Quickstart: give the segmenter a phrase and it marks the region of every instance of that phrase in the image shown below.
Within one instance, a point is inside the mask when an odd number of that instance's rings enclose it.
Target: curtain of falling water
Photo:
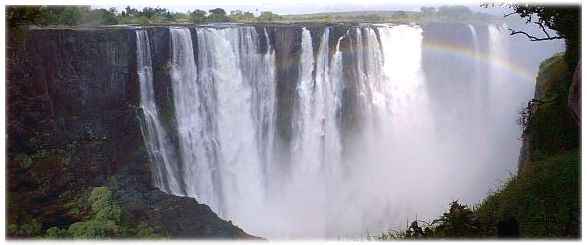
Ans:
[[[291,126],[293,136],[289,155],[291,162],[287,176],[275,175],[280,165],[273,146],[278,139],[275,135],[276,106],[275,53],[266,30],[248,26],[221,28],[171,28],[171,75],[177,132],[166,132],[161,125],[154,99],[150,64],[145,57],[150,57],[146,32],[137,32],[139,71],[141,79],[141,101],[146,120],[143,130],[154,167],[154,181],[159,188],[173,194],[190,196],[208,205],[223,218],[232,220],[249,233],[269,238],[315,238],[383,231],[392,226],[402,224],[407,216],[421,210],[431,210],[429,214],[437,214],[451,197],[451,167],[464,160],[443,153],[459,151],[438,137],[435,131],[436,122],[430,107],[429,89],[422,68],[423,30],[417,26],[374,25],[351,28],[337,40],[332,53],[329,46],[332,30],[327,27],[319,38],[317,53],[314,54],[311,31],[301,27],[299,61]],[[353,104],[359,109],[361,131],[356,135],[344,136],[344,107]],[[498,55],[504,55],[503,40],[495,27],[489,27],[491,49]],[[180,158],[167,153],[166,134],[178,134]],[[496,81],[507,76],[496,69],[490,85],[494,95],[507,86]],[[474,28],[469,27],[478,52],[478,38]],[[436,185],[422,187],[419,178]],[[344,101],[350,92],[357,101]],[[267,50],[261,50],[261,40],[267,43]],[[342,42],[350,43],[344,51],[341,47]],[[344,62],[343,57],[351,58],[354,62]],[[349,90],[350,85],[357,87],[356,91]]]

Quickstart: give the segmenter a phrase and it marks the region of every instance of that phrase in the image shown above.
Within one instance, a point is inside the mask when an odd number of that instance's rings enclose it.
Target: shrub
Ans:
[[[63,238],[68,236],[68,231],[54,226],[55,227],[52,227],[46,231],[46,237],[50,239],[56,239]]]
[[[40,223],[35,219],[34,219],[30,222],[32,223],[29,223],[22,225],[21,230],[22,233],[29,236],[34,236],[40,234],[42,230],[42,227]]]

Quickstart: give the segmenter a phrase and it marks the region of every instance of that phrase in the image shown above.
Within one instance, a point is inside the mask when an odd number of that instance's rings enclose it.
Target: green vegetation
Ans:
[[[519,225],[519,231],[520,237],[532,238],[549,237],[579,237],[580,233],[580,153],[576,151],[562,153],[534,162],[517,176],[511,178],[503,188],[490,195],[478,206],[476,213],[485,231],[487,236],[498,236],[497,226],[501,221],[516,220]]]
[[[153,24],[186,24],[190,23],[199,24],[226,22],[237,22],[241,23],[252,22],[272,22],[281,19],[279,15],[266,11],[262,12],[259,17],[255,17],[252,13],[238,10],[232,10],[228,16],[224,9],[220,8],[211,9],[207,12],[203,10],[196,9],[185,13],[177,12],[172,12],[165,8],[158,8],[146,7],[140,10],[127,6],[124,10],[119,13],[116,8],[104,9],[92,9],[88,6],[8,6],[6,9],[9,28],[13,30],[24,31],[30,26],[75,26],[86,27],[107,25],[126,24],[148,25]]]
[[[282,23],[305,22],[324,22],[328,23],[337,22],[427,22],[432,21],[455,22],[486,22],[495,20],[494,16],[481,13],[475,13],[464,6],[442,6],[438,8],[432,7],[423,7],[420,12],[400,11],[369,11],[339,12],[281,16],[269,11],[263,11],[257,16],[250,12],[238,10],[233,10],[228,14],[223,8],[217,8],[206,11],[197,9],[183,13],[179,12],[172,12],[165,8],[158,8],[146,7],[141,10],[128,6],[119,13],[116,8],[104,9],[92,9],[88,6],[8,6],[7,10],[8,24],[11,29],[28,28],[28,26],[79,26],[84,27],[121,24],[149,25],[156,24],[204,24],[224,22],[249,23],[266,23],[277,22]]]
[[[50,228],[46,233],[48,238],[63,238],[86,239],[101,239],[121,237],[156,238],[162,238],[169,237],[157,234],[153,228],[142,222],[134,226],[126,226],[121,221],[122,210],[112,199],[112,193],[108,187],[94,187],[91,191],[90,195],[85,200],[82,198],[75,201],[70,204],[70,213],[75,215],[83,212],[79,210],[86,210],[90,208],[89,216],[82,221],[71,224],[67,230],[54,227]]]
[[[92,188],[89,194],[85,194],[66,204],[65,208],[69,209],[69,214],[79,220],[79,221],[62,228],[54,226],[44,231],[42,226],[35,218],[29,223],[24,224],[20,226],[16,224],[9,224],[7,228],[10,236],[27,237],[33,237],[53,239],[97,239],[120,238],[132,237],[135,238],[169,238],[168,235],[157,233],[154,228],[143,222],[129,225],[122,222],[121,219],[122,209],[112,200],[112,193],[107,186]]]
[[[511,35],[524,35],[531,41],[538,41],[564,39],[565,43],[565,52],[564,57],[568,70],[573,72],[580,58],[580,47],[581,43],[580,32],[581,6],[578,4],[551,4],[543,5],[523,3],[523,4],[504,4],[513,11],[503,16],[517,15],[526,20],[527,25],[529,23],[536,25],[544,31],[542,36],[537,35],[535,36],[523,31],[509,29]],[[505,5],[502,3],[484,3],[482,7],[491,7],[497,5]],[[555,30],[557,35],[549,34],[546,29]]]
[[[230,13],[229,18],[236,22],[254,22],[256,19],[254,15],[252,13],[248,12],[243,12],[239,10],[231,10]],[[263,16],[263,13],[266,13],[264,12],[260,15]]]
[[[296,15],[284,15],[280,22],[371,22],[375,23],[379,22],[436,22],[440,21],[445,22],[486,22],[495,21],[497,17],[487,14],[473,12],[465,6],[455,5],[457,6],[445,6],[437,8],[433,7],[422,7],[420,12],[408,11],[364,11],[342,12],[320,13]]]
[[[66,234],[70,234],[73,238],[80,239],[102,239],[108,237],[116,236],[120,234],[120,229],[119,225],[120,221],[121,210],[119,206],[113,203],[111,191],[106,187],[94,187],[92,190],[88,200],[91,204],[91,212],[92,216],[87,220],[71,224],[68,229]]]
[[[376,240],[382,241],[387,240],[410,239],[433,239],[452,238],[479,238],[482,234],[479,223],[474,212],[464,205],[459,204],[458,201],[453,201],[450,205],[449,211],[445,213],[440,217],[429,224],[423,221],[414,220],[408,228],[404,231],[394,231],[382,234],[373,238]],[[426,224],[423,228],[419,226],[418,222]]]
[[[518,175],[509,179],[502,188],[492,193],[480,204],[473,210],[456,202],[451,203],[449,211],[428,225],[421,228],[416,220],[404,231],[393,231],[374,237],[375,240],[424,239],[493,238],[544,238],[548,237],[565,238],[580,238],[580,219],[580,153],[576,151],[569,151],[533,163]]]
[[[527,121],[523,135],[532,139],[532,145],[533,157],[538,159],[554,155],[558,153],[580,148],[579,147],[579,127],[573,117],[571,112],[568,107],[568,97],[569,89],[572,79],[572,75],[568,70],[563,59],[563,54],[558,54],[541,63],[539,73],[537,79],[537,98],[529,103],[529,107],[525,109],[526,113]]]
[[[40,223],[35,219],[33,219],[30,223],[26,223],[20,226],[16,224],[8,224],[7,229],[9,234],[12,234],[18,236],[27,236],[31,237],[34,236],[38,236],[42,234],[42,227]]]

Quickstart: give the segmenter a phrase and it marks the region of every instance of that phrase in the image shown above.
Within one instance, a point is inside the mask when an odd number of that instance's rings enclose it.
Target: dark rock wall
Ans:
[[[573,79],[569,93],[568,104],[569,102],[569,107],[579,126],[581,122],[581,86],[582,82],[581,63],[580,59],[577,65],[575,72],[573,76]]]
[[[31,99],[42,98],[44,103],[32,103],[37,106],[33,113],[22,111],[20,120],[36,122],[44,127],[39,130],[52,132],[61,141],[76,141],[83,135],[93,138],[107,139],[104,151],[115,153],[106,157],[111,159],[127,157],[134,149],[126,146],[132,145],[137,146],[142,139],[136,120],[135,106],[140,95],[137,81],[135,53],[136,48],[134,33],[127,30],[102,30],[81,31],[67,30],[41,30],[29,32],[27,46],[28,57],[26,87]],[[104,164],[100,162],[74,162],[72,164]],[[99,161],[107,159],[95,159]]]
[[[68,166],[90,178],[84,179],[90,182],[93,177],[116,170],[116,161],[124,161],[139,147],[142,141],[135,111],[139,94],[136,70],[134,33],[125,30],[107,29],[103,30],[36,30],[28,33],[25,54],[27,59],[21,72],[25,74],[24,79],[14,79],[8,76],[8,86],[20,87],[21,91],[15,96],[9,92],[8,104],[17,104],[22,107],[15,110],[9,107],[10,115],[8,125],[9,138],[23,147],[31,135],[14,129],[20,127],[25,131],[32,132],[47,141],[47,149],[69,145],[80,150],[78,156],[70,159]],[[33,155],[38,152],[28,150],[26,154]],[[84,150],[89,151],[87,156],[83,154]]]
[[[209,208],[192,199],[168,195],[152,187],[149,162],[141,132],[140,90],[137,72],[135,31],[129,28],[74,29],[52,29],[30,30],[25,43],[18,43],[13,35],[9,35],[7,78],[8,96],[7,124],[9,143],[7,154],[10,192],[39,198],[28,198],[13,195],[14,209],[9,205],[9,222],[15,222],[35,218],[46,220],[44,229],[56,224],[64,226],[73,221],[60,206],[89,187],[107,184],[113,188],[116,200],[122,205],[126,222],[134,223],[142,221],[152,224],[159,230],[181,237],[243,237],[245,233],[225,221],[220,220]],[[301,25],[256,26],[262,51],[267,53],[270,47],[274,48],[276,60],[276,121],[278,145],[283,154],[282,164],[286,164],[292,127],[291,123],[300,63]],[[345,134],[343,140],[348,139],[360,129],[361,117],[357,101],[357,46],[354,28],[346,35],[350,24],[332,24],[329,37],[330,58],[334,55],[338,40],[344,36],[340,43],[343,67],[343,109],[340,113]],[[151,50],[156,104],[167,132],[177,132],[170,73],[172,49],[168,27],[147,27]],[[464,46],[471,46],[472,40],[453,37],[470,37],[468,26],[435,25],[424,25],[424,43],[438,41],[462,42]],[[312,35],[313,50],[316,57],[325,25],[316,24],[306,26]],[[441,77],[433,55],[424,52],[423,63],[425,73]],[[23,207],[34,209],[42,206],[42,201],[55,206],[57,211],[39,211],[35,213],[23,211]],[[198,56],[196,27],[190,27],[196,60]],[[50,156],[39,156],[36,145],[44,145]],[[442,91],[443,79],[437,79],[438,83],[429,85]],[[178,145],[177,135],[170,134],[170,144]],[[478,27],[480,41],[487,35]],[[446,66],[447,69],[471,69],[471,67],[458,67]],[[431,96],[442,99],[447,92]],[[269,45],[264,38],[264,29],[269,37]],[[114,176],[114,181],[107,181],[108,176]],[[59,158],[64,151],[67,159]],[[52,193],[53,198],[47,198],[47,192]],[[27,166],[30,158],[34,166]],[[30,139],[38,139],[42,144]]]
[[[7,156],[8,184],[7,223],[22,225],[34,219],[40,221],[44,231],[54,225],[63,228],[78,220],[68,212],[66,205],[91,187],[105,185],[111,187],[116,201],[123,209],[123,222],[132,225],[144,222],[154,227],[156,231],[183,238],[251,237],[229,222],[222,220],[207,207],[190,198],[178,197],[161,192],[152,185],[149,161],[140,129],[140,90],[137,72],[135,31],[127,28],[82,29],[80,30],[56,29],[30,30],[26,40],[20,40],[9,33],[7,72],[8,103],[7,118],[8,143]],[[148,28],[152,55],[154,82],[157,104],[163,115],[165,127],[176,128],[169,72],[170,52],[170,36],[167,28]]]
[[[136,156],[137,150],[143,146],[136,110],[139,93],[136,71],[134,32],[125,29],[59,30],[45,30],[29,31],[24,41],[9,33],[8,49],[12,52],[7,58],[7,138],[8,211],[7,223],[21,225],[33,219],[40,221],[44,229],[54,225],[65,226],[75,220],[63,206],[91,186],[103,185],[108,177]]]
[[[280,140],[277,147],[281,151],[286,152],[289,148],[289,144],[292,136],[291,128],[292,130],[291,120],[295,103],[296,85],[298,78],[300,58],[301,40],[301,29],[297,27],[288,27],[286,28],[278,28],[274,29],[273,36],[275,47],[276,83],[276,126],[277,136]],[[287,161],[288,157],[282,160]]]

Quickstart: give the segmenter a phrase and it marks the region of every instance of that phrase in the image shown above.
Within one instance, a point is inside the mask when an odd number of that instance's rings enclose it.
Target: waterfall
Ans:
[[[512,134],[509,122],[511,102],[499,99],[508,88],[508,75],[498,66],[487,66],[477,61],[469,77],[478,77],[486,67],[491,79],[475,79],[475,87],[488,80],[490,89],[487,100],[491,106],[482,105],[480,100],[463,101],[467,96],[447,98],[472,108],[477,106],[489,115],[486,124],[474,124],[469,120],[458,120],[458,126],[466,129],[445,137],[439,134],[438,114],[447,113],[440,105],[433,114],[431,106],[437,98],[429,95],[433,87],[423,71],[424,30],[417,25],[355,25],[341,35],[337,27],[325,27],[322,33],[314,27],[292,27],[291,31],[299,37],[294,48],[300,62],[291,68],[296,76],[291,119],[291,142],[278,136],[276,131],[276,103],[284,91],[277,91],[276,68],[283,62],[277,54],[284,49],[278,41],[275,27],[234,26],[185,28],[169,27],[171,56],[169,60],[173,106],[174,121],[162,121],[156,106],[148,39],[145,31],[137,30],[137,57],[141,90],[141,104],[145,119],[142,129],[152,163],[154,183],[160,189],[173,194],[192,197],[206,204],[222,218],[229,219],[251,234],[269,238],[334,238],[340,235],[362,235],[402,226],[405,219],[417,213],[419,217],[434,218],[451,199],[471,189],[459,184],[464,181],[483,181],[496,175],[487,176],[483,179],[476,175],[461,177],[455,169],[470,169],[475,174],[484,174],[480,165],[510,159],[487,149],[505,149],[513,144],[503,139],[503,131]],[[489,49],[494,60],[507,59],[507,41],[498,27],[488,26]],[[475,54],[481,54],[480,36],[474,26],[469,25]],[[275,145],[290,145],[288,151],[277,150]],[[508,114],[504,119],[490,119]],[[475,132],[473,136],[462,132]],[[484,92],[478,86],[475,91]]]
[[[207,204],[222,217],[238,218],[237,210],[252,208],[264,199],[264,161],[270,161],[270,147],[264,147],[272,144],[274,95],[274,64],[273,51],[269,50],[266,55],[260,52],[258,32],[252,27],[247,28],[228,28],[224,29],[202,28],[196,30],[198,58],[195,60],[190,30],[183,28],[171,28],[172,44],[172,77],[175,105],[183,167],[182,180],[186,187],[187,195]]]
[[[508,28],[504,24],[500,26],[490,24],[488,25],[489,41],[489,52],[490,60],[494,61],[490,67],[489,78],[490,79],[488,91],[490,95],[490,103],[497,114],[499,110],[504,109],[505,104],[503,98],[505,96],[509,97],[508,92],[508,75],[500,65],[502,61],[508,60],[507,42],[505,40],[507,34],[503,33]]]
[[[177,177],[178,171],[177,158],[172,154],[173,150],[169,149],[170,145],[168,134],[162,125],[155,101],[155,94],[153,86],[153,77],[150,46],[148,36],[146,30],[136,30],[137,58],[137,64],[141,95],[140,102],[141,107],[144,117],[144,122],[141,127],[141,131],[143,135],[151,161],[158,164],[151,164],[154,185],[168,192],[178,195],[184,195],[182,184]]]
[[[472,94],[478,102],[474,105],[481,105],[482,101],[484,101],[485,94],[486,90],[486,86],[482,83],[481,64],[481,53],[478,35],[474,26],[469,23],[468,27],[470,31],[473,42],[475,56],[474,80],[472,86],[471,85],[472,90]],[[478,111],[482,108],[475,108],[474,111]]]
[[[263,30],[263,37],[267,46],[267,53],[259,57],[259,63],[263,65],[257,69],[260,78],[253,81],[253,105],[252,109],[258,108],[258,110],[253,110],[253,113],[257,127],[257,147],[262,163],[262,175],[266,176],[271,174],[270,168],[273,161],[273,151],[275,131],[275,114],[274,110],[275,106],[275,51],[270,45],[270,38],[265,27]],[[264,187],[272,184],[267,182],[267,178],[262,178]]]
[[[377,106],[381,118],[386,120],[381,124],[391,124],[391,133],[397,138],[404,139],[406,135],[401,136],[397,134],[404,134],[409,130],[411,135],[416,130],[426,131],[431,121],[429,108],[428,93],[421,65],[422,31],[420,28],[402,25],[393,27],[380,27],[379,30],[383,47],[384,61],[382,67],[386,82],[378,86],[377,92],[375,92],[377,100],[373,101]]]
[[[504,22],[500,25],[488,24],[489,44],[489,58],[493,61],[489,67],[488,98],[490,105],[488,106],[491,117],[491,126],[488,130],[492,136],[490,139],[493,145],[492,149],[499,149],[502,157],[498,160],[507,163],[513,163],[517,161],[517,156],[519,152],[513,148],[519,149],[521,142],[515,138],[503,137],[498,137],[498,135],[519,135],[519,127],[513,122],[518,116],[518,110],[524,106],[527,101],[519,94],[526,94],[526,90],[522,87],[520,81],[512,79],[512,75],[503,64],[510,60],[509,53],[510,53],[508,27]],[[515,171],[515,165],[508,164],[503,172]]]
[[[296,90],[294,113],[292,121],[294,133],[292,148],[292,162],[296,163],[294,169],[300,177],[317,174],[321,172],[322,162],[322,146],[323,126],[322,119],[324,115],[319,107],[324,103],[321,85],[316,83],[313,76],[315,59],[314,61],[312,42],[309,30],[303,27],[302,31],[300,65],[298,75],[298,80]]]
[[[220,169],[218,152],[217,131],[212,125],[216,117],[213,100],[214,89],[208,84],[198,82],[198,71],[195,59],[190,29],[184,28],[170,28],[172,52],[171,57],[171,77],[176,120],[177,120],[177,132],[182,163],[180,171],[176,176],[184,183],[186,195],[208,204],[216,211],[222,213],[218,206],[221,202],[222,183],[219,178]],[[206,81],[206,77],[200,77],[201,81]]]
[[[341,80],[341,60],[339,48],[337,43],[335,54],[331,60],[329,57],[329,41],[330,29],[326,27],[322,35],[317,57],[316,80],[316,86],[318,90],[321,98],[316,102],[320,116],[320,120],[323,128],[323,143],[322,141],[324,171],[328,174],[332,174],[332,169],[340,162],[341,152],[340,120],[338,116],[342,107],[341,100],[342,87]]]

